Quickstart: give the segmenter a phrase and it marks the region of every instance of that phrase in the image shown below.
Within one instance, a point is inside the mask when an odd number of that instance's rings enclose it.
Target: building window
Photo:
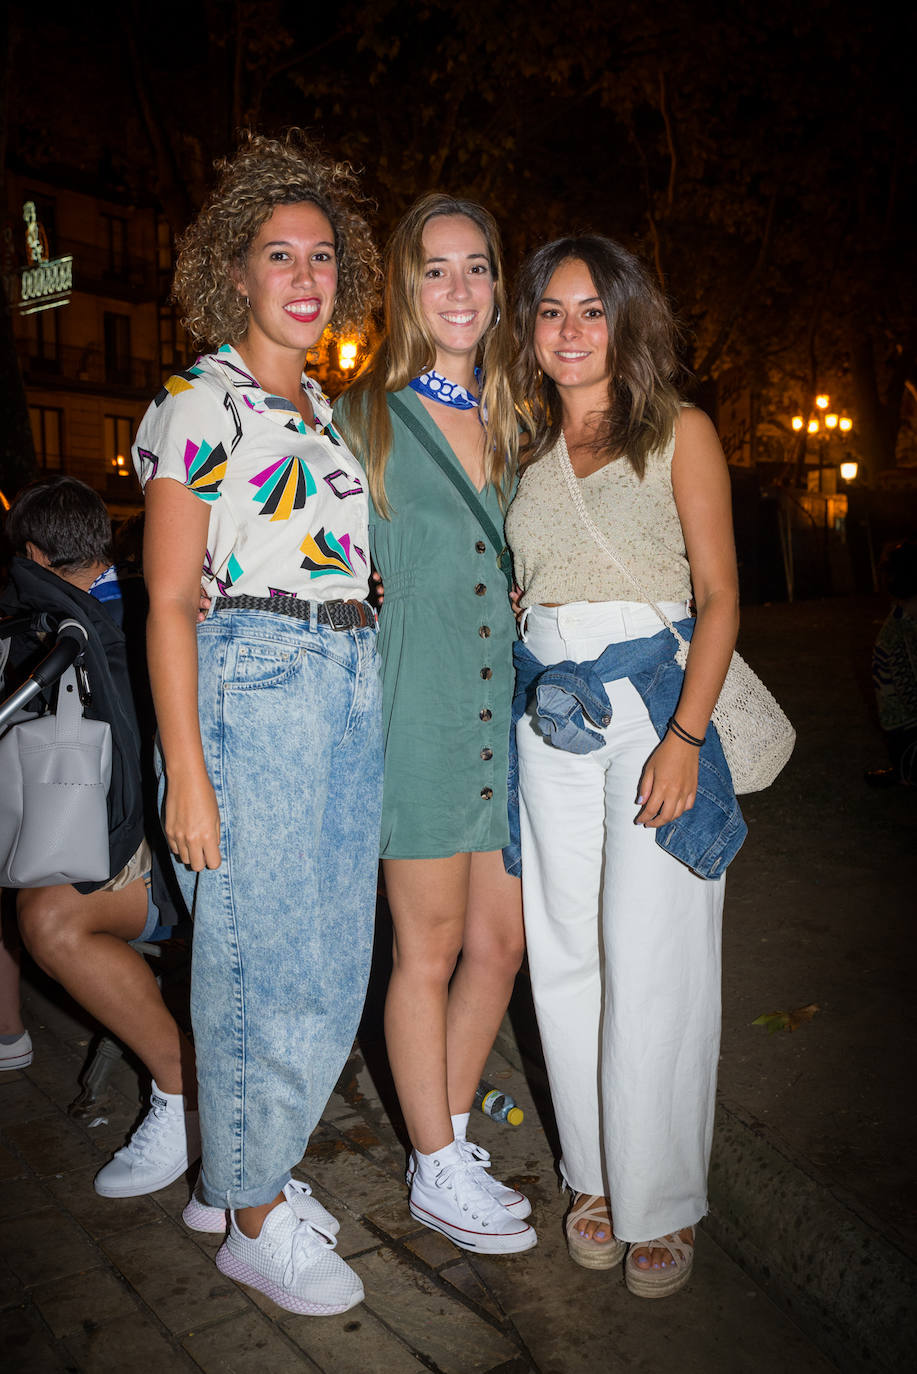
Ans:
[[[33,441],[37,461],[40,467],[48,471],[61,471],[63,467],[62,432],[62,411],[57,408],[29,405],[29,412]]]
[[[130,385],[131,377],[130,334],[130,316],[105,311],[103,319],[105,366],[106,380],[112,384],[126,386]]]
[[[128,479],[132,473],[131,450],[133,423],[132,416],[104,415],[104,440],[107,475],[109,486],[120,487],[123,482],[125,488],[129,487]]]
[[[127,221],[120,217],[103,212],[101,216],[105,227],[107,248],[107,269],[109,273],[119,276],[126,275],[128,259],[127,248]]]
[[[44,372],[58,372],[60,368],[60,325],[58,310],[42,310],[26,316],[26,326],[29,338],[29,361],[37,369]]]

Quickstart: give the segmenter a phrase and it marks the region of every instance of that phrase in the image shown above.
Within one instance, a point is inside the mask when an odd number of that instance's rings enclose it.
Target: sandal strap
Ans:
[[[613,1234],[611,1208],[608,1198],[594,1195],[577,1194],[568,1214],[567,1225],[575,1225],[582,1220],[607,1223]]]
[[[639,1243],[632,1243],[630,1248],[632,1253],[641,1250],[663,1249],[668,1251],[676,1267],[690,1263],[693,1257],[694,1249],[694,1235],[692,1227],[692,1240],[684,1241],[678,1232]]]

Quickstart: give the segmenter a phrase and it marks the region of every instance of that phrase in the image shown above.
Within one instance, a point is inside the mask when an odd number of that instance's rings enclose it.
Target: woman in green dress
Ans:
[[[411,1212],[418,1220],[478,1253],[513,1253],[536,1244],[526,1197],[489,1177],[487,1153],[465,1139],[474,1093],[506,1008],[523,952],[520,882],[505,872],[500,851],[508,841],[507,778],[514,622],[503,565],[503,518],[516,473],[517,421],[507,380],[513,344],[506,313],[497,225],[482,206],[434,193],[417,201],[395,229],[387,253],[385,331],[374,357],[336,410],[336,418],[367,474],[371,498],[371,553],[385,589],[378,642],[382,658],[385,770],[381,848],[385,885],[394,925],[394,957],[384,1019],[389,1058],[412,1146],[408,1170]]]

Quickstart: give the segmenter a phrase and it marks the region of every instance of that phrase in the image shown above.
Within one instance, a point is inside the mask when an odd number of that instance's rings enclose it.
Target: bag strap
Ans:
[[[80,736],[80,729],[84,716],[82,704],[75,667],[71,664],[59,678],[54,720],[54,744],[65,744],[77,742]]]
[[[455,466],[443,447],[427,433],[419,421],[397,395],[389,395],[388,404],[411,431],[462,498],[488,538],[497,555],[497,566],[505,577],[510,591],[513,587],[512,573],[509,563],[508,550],[495,525],[476,496],[467,479],[463,480],[455,470]]]
[[[630,582],[640,594],[640,599],[651,607],[680,644],[685,646],[687,642],[671,621],[649,595],[629,569],[618,557],[587,511],[571,463],[564,435],[561,431],[556,449],[560,469],[571,500],[587,530],[593,539]]]

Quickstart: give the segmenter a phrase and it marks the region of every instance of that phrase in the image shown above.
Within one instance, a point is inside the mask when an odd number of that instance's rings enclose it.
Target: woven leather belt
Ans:
[[[216,612],[231,609],[242,609],[263,611],[287,616],[309,622],[312,618],[312,602],[293,597],[257,597],[244,594],[232,597],[218,597],[214,599],[212,610]],[[376,628],[376,613],[368,602],[352,600],[329,600],[317,604],[317,623],[328,626],[337,632],[359,628]]]

